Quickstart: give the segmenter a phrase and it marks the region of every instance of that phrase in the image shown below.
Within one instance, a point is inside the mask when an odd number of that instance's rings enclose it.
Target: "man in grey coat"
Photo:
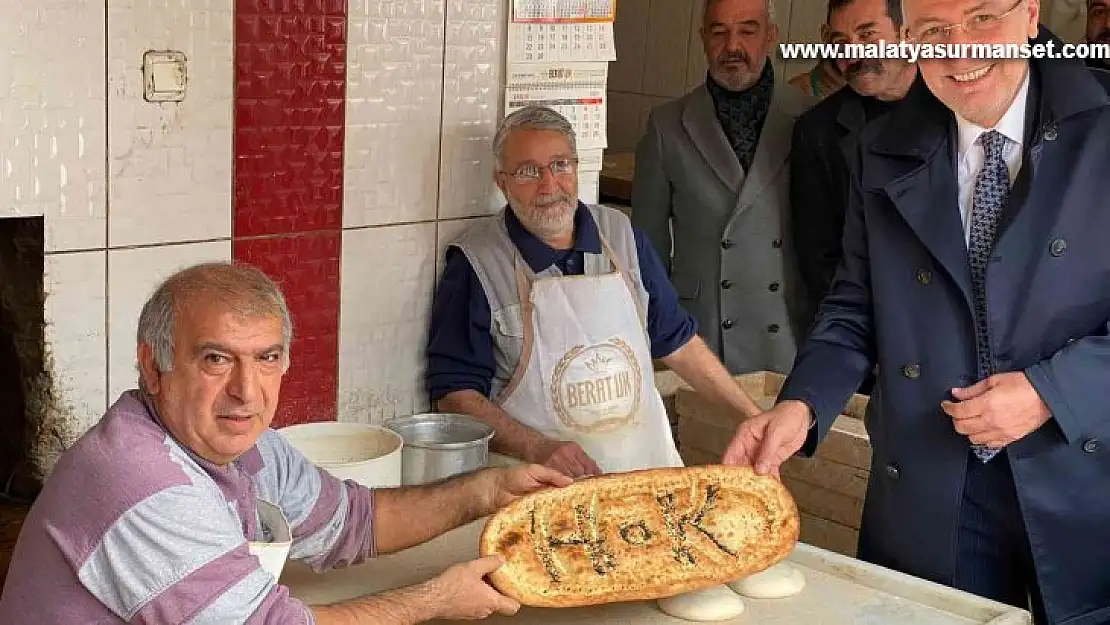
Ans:
[[[734,375],[763,369],[787,373],[792,366],[797,344],[804,336],[813,315],[798,271],[789,234],[789,155],[794,121],[816,101],[776,79],[770,59],[779,37],[768,0],[707,0],[701,32],[709,68],[707,81],[687,95],[653,110],[637,150],[632,201],[632,222],[649,236],[663,259],[684,306],[698,321],[702,336]]]

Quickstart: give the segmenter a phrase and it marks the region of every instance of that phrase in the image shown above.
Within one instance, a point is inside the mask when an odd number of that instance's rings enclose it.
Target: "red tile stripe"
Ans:
[[[337,419],[338,338],[345,116],[347,9],[345,0],[235,0],[235,133],[233,258],[259,266],[284,287],[295,330],[291,367],[285,378],[275,426]]]

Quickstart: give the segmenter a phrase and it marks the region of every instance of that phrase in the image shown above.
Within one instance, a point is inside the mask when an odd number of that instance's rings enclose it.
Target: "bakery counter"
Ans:
[[[800,594],[784,599],[744,599],[745,613],[724,623],[856,625],[941,625],[964,624],[1018,625],[1032,623],[1029,613],[872,565],[799,542],[790,559],[806,577],[806,585]],[[376,559],[356,567],[315,574],[299,562],[287,563],[281,582],[289,587],[292,595],[312,604],[327,604],[417,583],[435,576],[453,564],[476,558],[484,520],[461,527],[423,545]],[[484,622],[524,625],[537,624],[560,625],[608,623],[632,623],[648,625],[687,623],[662,613],[654,600],[565,609],[522,608],[514,617],[493,617]]]

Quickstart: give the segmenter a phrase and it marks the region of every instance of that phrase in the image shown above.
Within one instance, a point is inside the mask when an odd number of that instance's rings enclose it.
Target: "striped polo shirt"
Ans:
[[[260,567],[260,561],[248,552],[248,541],[264,540],[255,499],[278,505],[288,519],[294,540],[289,558],[303,561],[318,571],[355,564],[375,556],[372,521],[373,491],[351,482],[339,480],[313,465],[273,430],[267,430],[250,450],[225,468],[199,458],[174,439],[161,424],[146,395],[134,390],[124,393],[100,421],[60,458],[23,525],[0,602],[0,623],[52,624],[131,623],[151,624],[186,623],[312,624],[314,620],[308,608]]]

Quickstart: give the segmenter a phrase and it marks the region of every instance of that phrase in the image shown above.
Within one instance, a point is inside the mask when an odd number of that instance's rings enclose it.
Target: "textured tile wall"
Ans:
[[[271,0],[235,0],[235,195],[234,234],[235,238],[295,233],[340,228],[342,221],[346,31],[346,2],[342,0],[315,0],[300,2],[278,2]]]
[[[444,74],[444,110],[441,129],[442,145],[439,185],[440,198],[438,215],[441,220],[492,213],[500,207],[502,200],[492,180],[494,165],[490,142],[502,113],[501,94],[504,75],[504,42],[506,34],[507,3],[502,0],[472,0],[467,2],[451,2],[448,7],[446,37],[446,70]]]
[[[301,2],[276,2],[272,0],[236,0],[235,59],[234,258],[259,266],[284,287],[295,329],[291,367],[284,382],[275,425],[335,419],[336,408],[341,227],[343,218],[348,16],[345,0],[308,0]]]
[[[77,421],[71,431],[82,432],[99,420],[107,406],[107,345],[106,322],[107,282],[107,251],[98,251],[48,254],[45,258],[44,288],[47,295],[44,316],[46,324],[45,337],[54,371],[54,382],[61,404]]]
[[[227,238],[231,235],[231,181],[233,67],[232,0],[108,0],[108,142],[110,162],[109,203],[109,247],[118,247]],[[147,50],[174,50],[186,54],[187,89],[183,102],[150,103],[144,100],[143,56]]]
[[[344,230],[343,253],[344,278],[342,282],[339,366],[339,420],[378,423],[388,418],[424,411],[427,407],[423,383],[424,354],[435,267],[436,223],[429,222],[418,224]]]
[[[9,52],[0,66],[0,217],[46,215],[45,248],[49,251],[105,248],[106,240],[105,156],[105,3],[74,0],[39,0],[31,3],[7,0],[0,11],[0,39]]]
[[[444,0],[350,0],[347,69],[347,112],[343,224],[352,227],[435,220],[440,141],[439,136],[440,114],[443,104]]]
[[[0,23],[0,34],[12,49],[12,61],[0,67],[0,205],[0,216],[46,214],[48,251],[79,251],[48,256],[50,338],[67,400],[78,406],[86,426],[136,380],[134,333],[140,307],[157,281],[189,263],[233,257],[259,265],[286,288],[297,336],[277,424],[328,419],[376,420],[425,408],[422,377],[424,339],[443,246],[458,230],[499,209],[502,201],[492,184],[489,144],[501,111],[506,2],[426,0],[104,0],[42,0]],[[187,54],[188,87],[183,103],[147,103],[142,96],[142,57],[147,50],[178,50]]]

